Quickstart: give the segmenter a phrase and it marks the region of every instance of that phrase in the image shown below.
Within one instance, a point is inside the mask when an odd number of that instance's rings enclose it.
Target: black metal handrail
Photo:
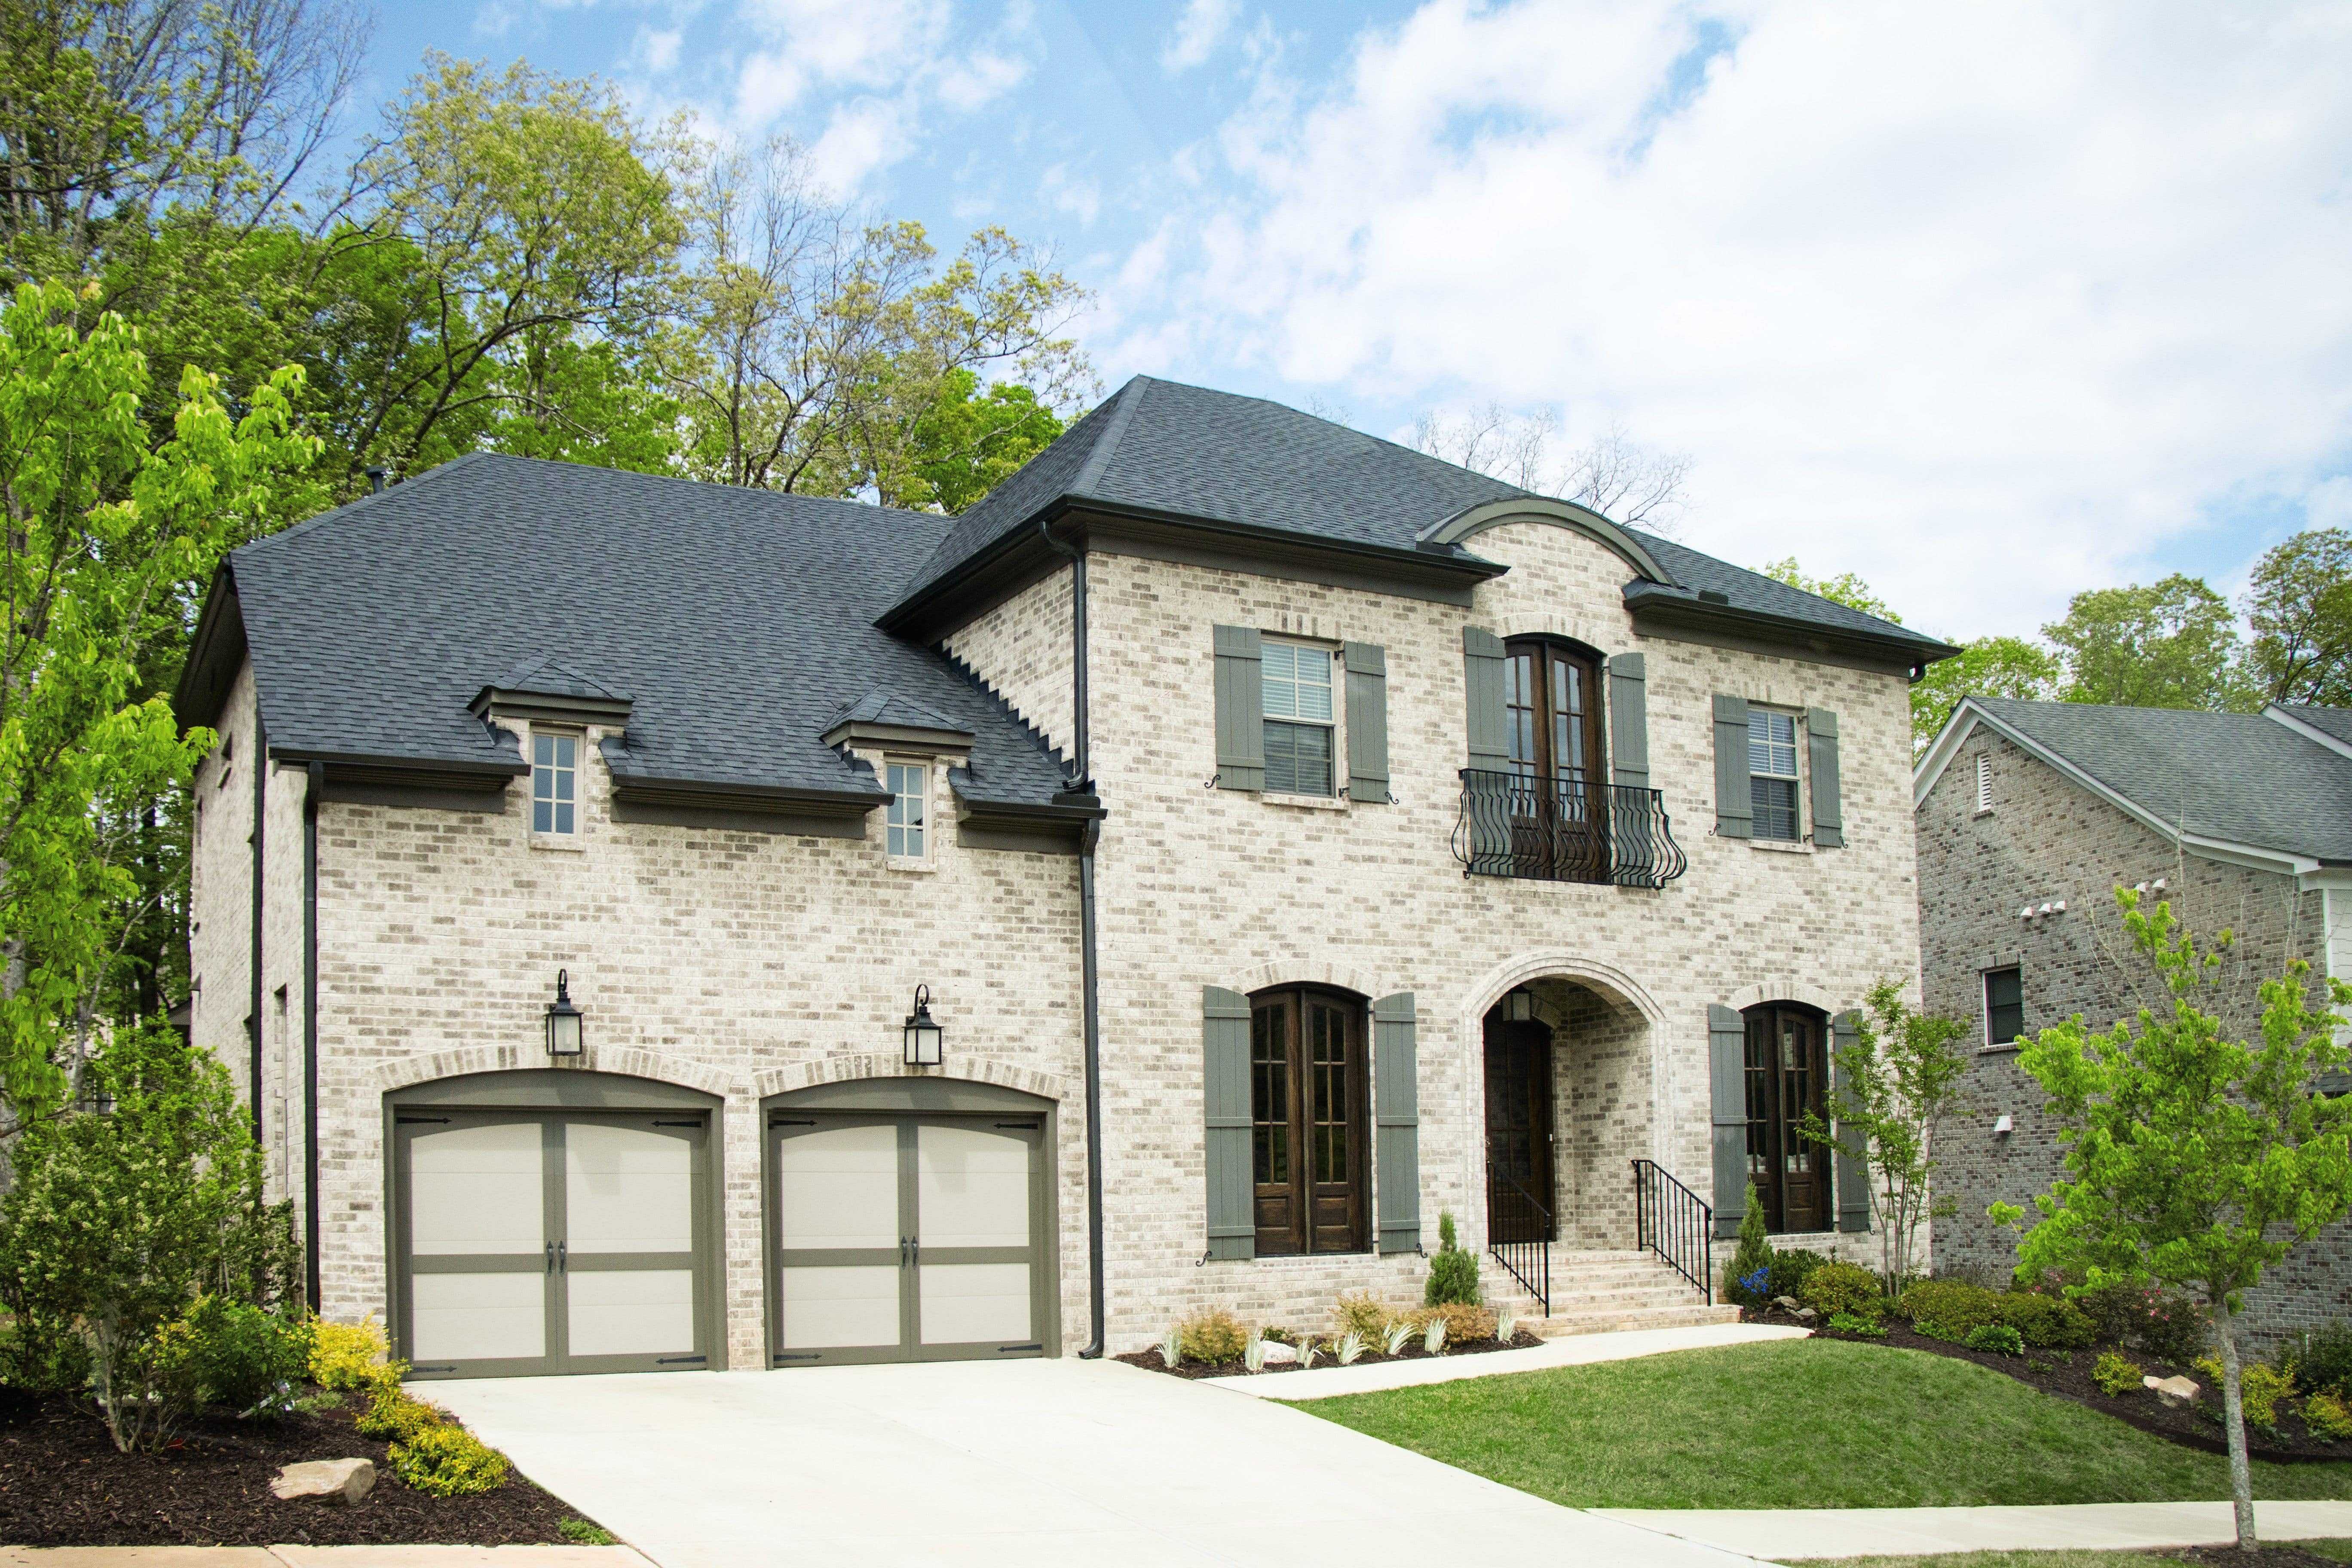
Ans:
[[[1538,1301],[1542,1315],[1549,1316],[1551,1215],[1549,1210],[1519,1183],[1490,1169],[1487,1183],[1487,1253]]]
[[[1673,1175],[1649,1159],[1633,1159],[1636,1202],[1637,1246],[1655,1253],[1702,1292],[1706,1304],[1712,1305],[1712,1245],[1714,1224],[1711,1207]]]
[[[1531,773],[1464,768],[1461,806],[1452,847],[1469,874],[1658,888],[1686,871],[1687,858],[1672,837],[1661,791],[1578,780],[1545,779]]]

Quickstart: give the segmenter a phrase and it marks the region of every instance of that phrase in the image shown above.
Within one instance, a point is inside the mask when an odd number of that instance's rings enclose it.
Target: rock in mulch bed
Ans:
[[[1807,1328],[1820,1337],[1923,1352],[1971,1362],[2012,1377],[2038,1390],[2113,1415],[2144,1431],[2204,1452],[2226,1453],[2226,1440],[2219,1417],[2221,1396],[2218,1386],[2206,1388],[2195,1404],[2171,1407],[2145,1387],[2109,1396],[2092,1379],[2092,1368],[2105,1346],[2070,1352],[2030,1347],[2022,1357],[1973,1349],[1917,1333],[1907,1322],[1891,1316],[1884,1320],[1885,1336],[1870,1339],[1832,1331],[1817,1321],[1802,1321],[1781,1309],[1743,1309],[1741,1321]],[[2283,1405],[2274,1435],[2248,1427],[2249,1452],[2253,1458],[2281,1462],[2352,1460],[2352,1441],[2321,1438],[2308,1431],[2295,1410]],[[2179,1367],[2136,1352],[2123,1352],[2147,1374],[2160,1378],[2179,1375],[2203,1384],[2206,1378],[2193,1368]]]
[[[1213,1363],[1187,1360],[1172,1370],[1164,1364],[1156,1347],[1113,1358],[1142,1369],[1194,1380],[1243,1375],[1273,1375],[1302,1370],[1294,1363],[1267,1364],[1260,1373],[1251,1374],[1242,1360]],[[1493,1338],[1448,1343],[1437,1355],[1446,1357],[1538,1347],[1544,1342],[1538,1336],[1521,1329],[1508,1343]],[[1431,1359],[1416,1336],[1401,1354],[1391,1356],[1375,1349],[1367,1349],[1352,1365],[1362,1365]],[[1327,1352],[1318,1354],[1314,1370],[1322,1370],[1340,1364]]]
[[[331,1410],[265,1423],[216,1415],[190,1422],[163,1454],[117,1454],[92,1402],[62,1394],[31,1399],[0,1389],[0,1542],[26,1546],[347,1544],[519,1544],[560,1542],[559,1522],[578,1513],[519,1475],[488,1494],[444,1499],[412,1490],[392,1475],[385,1445],[358,1436],[350,1410]],[[375,1466],[375,1485],[357,1505],[314,1498],[280,1500],[272,1495],[272,1479],[289,1463],[366,1458]]]

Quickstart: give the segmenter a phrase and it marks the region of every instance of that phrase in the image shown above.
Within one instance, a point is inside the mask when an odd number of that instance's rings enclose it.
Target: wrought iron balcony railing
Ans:
[[[1685,873],[1688,861],[1673,837],[1660,791],[1580,781],[1549,780],[1528,773],[1465,769],[1454,849],[1468,874],[1657,888]]]

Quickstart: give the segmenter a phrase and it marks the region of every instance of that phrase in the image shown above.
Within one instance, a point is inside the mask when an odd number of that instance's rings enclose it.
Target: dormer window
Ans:
[[[532,833],[539,837],[571,837],[577,834],[577,774],[579,735],[534,731],[532,735]]]
[[[888,800],[886,832],[887,856],[894,860],[920,861],[928,858],[927,810],[930,769],[926,762],[891,762],[886,764]]]

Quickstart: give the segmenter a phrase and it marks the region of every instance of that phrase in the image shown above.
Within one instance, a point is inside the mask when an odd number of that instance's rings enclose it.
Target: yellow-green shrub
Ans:
[[[1193,1314],[1180,1325],[1182,1352],[1186,1358],[1213,1363],[1240,1360],[1249,1337],[1232,1312],[1222,1308]]]
[[[1407,1315],[1416,1333],[1424,1332],[1431,1320],[1443,1319],[1446,1323],[1445,1342],[1450,1345],[1493,1339],[1496,1327],[1496,1312],[1493,1309],[1450,1302],[1445,1305],[1419,1309]]]
[[[2342,1399],[2331,1393],[2319,1393],[2311,1395],[2304,1402],[2303,1414],[2305,1424],[2315,1436],[2332,1440],[2352,1439],[2352,1409],[2348,1409]]]
[[[377,1391],[354,1425],[362,1436],[387,1442],[408,1442],[426,1428],[451,1424],[446,1411],[419,1400],[396,1386]]]
[[[1339,1296],[1336,1307],[1337,1338],[1354,1331],[1369,1345],[1378,1345],[1382,1340],[1389,1324],[1396,1314],[1367,1290]]]
[[[2101,1353],[2091,1371],[2094,1382],[2109,1396],[2120,1396],[2143,1385],[2144,1370],[2114,1351]]]
[[[447,1497],[488,1492],[505,1483],[510,1469],[509,1459],[458,1426],[436,1425],[422,1428],[405,1441],[393,1445],[388,1453],[394,1474],[405,1485],[432,1496]]]
[[[396,1387],[406,1365],[390,1361],[388,1342],[382,1328],[370,1319],[356,1324],[338,1324],[318,1320],[310,1328],[310,1376],[321,1387],[338,1392],[358,1390],[372,1394],[387,1386]]]
[[[1876,1316],[1881,1293],[1877,1276],[1855,1264],[1832,1260],[1815,1267],[1804,1280],[1802,1301],[1824,1316],[1839,1313]]]
[[[2264,1427],[2275,1426],[2276,1401],[2294,1393],[2293,1378],[2273,1365],[2256,1362],[2241,1366],[2241,1402],[2247,1422]],[[2219,1401],[2224,1373],[2220,1359],[2210,1356],[2200,1358],[2193,1364]]]

